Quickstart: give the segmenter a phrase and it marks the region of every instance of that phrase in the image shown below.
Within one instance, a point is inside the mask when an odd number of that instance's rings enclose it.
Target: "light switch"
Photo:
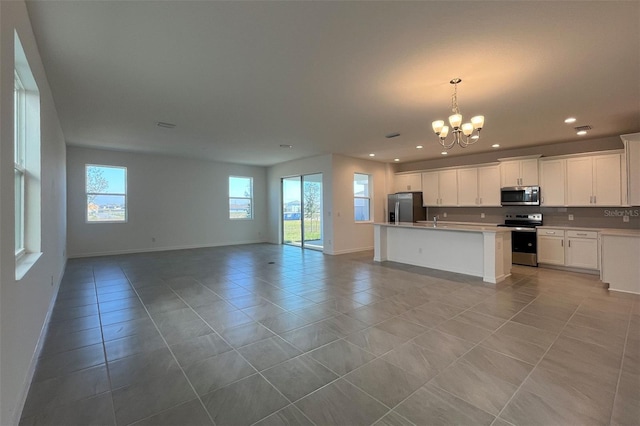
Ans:
[[[575,220],[574,219],[574,215],[573,214],[569,214],[568,216],[568,220],[571,221]]]
[[[623,222],[629,222],[629,217],[630,216],[627,215],[623,216]]]

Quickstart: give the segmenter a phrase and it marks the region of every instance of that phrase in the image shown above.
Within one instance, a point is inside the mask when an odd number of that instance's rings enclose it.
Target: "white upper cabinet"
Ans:
[[[498,166],[484,166],[486,167],[464,168],[457,170],[458,186],[458,206],[500,206],[500,172]]]
[[[408,174],[395,174],[394,188],[395,192],[420,192],[422,189],[422,184],[421,173],[412,173]]]
[[[500,160],[501,187],[524,186],[534,186],[538,185],[538,158],[528,158],[530,159],[506,160]]]
[[[426,172],[422,173],[422,181],[423,203],[426,206],[457,206],[457,172],[454,168],[449,170],[445,170]]]
[[[621,174],[622,168],[622,154],[606,154],[567,159],[566,169],[567,173],[567,205],[572,206],[622,206],[622,178]]]
[[[640,133],[636,133],[621,136],[625,146],[626,160],[626,166],[627,178],[626,182],[627,186],[627,203],[632,206],[640,206]]]
[[[540,179],[541,206],[566,206],[566,201],[565,197],[566,191],[566,159],[558,159],[546,160],[539,161]]]
[[[495,166],[478,167],[478,187],[479,205],[486,206],[501,206],[500,195],[500,172],[499,168],[496,164]]]
[[[458,186],[457,190],[458,194],[458,206],[474,206],[478,205],[478,168],[465,168],[457,170],[457,182]]]

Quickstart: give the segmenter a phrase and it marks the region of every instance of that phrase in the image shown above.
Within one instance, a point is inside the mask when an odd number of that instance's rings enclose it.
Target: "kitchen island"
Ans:
[[[511,229],[504,227],[447,223],[440,223],[435,226],[430,223],[374,223],[374,261],[391,261],[480,277],[486,282],[499,283],[511,274]]]

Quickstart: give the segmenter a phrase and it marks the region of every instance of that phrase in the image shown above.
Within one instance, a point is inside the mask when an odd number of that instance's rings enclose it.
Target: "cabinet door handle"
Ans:
[[[571,240],[568,240],[568,246],[570,249],[571,245]]]
[[[561,242],[561,247],[564,247],[564,240],[560,240]]]
[[[594,201],[594,204],[597,204],[597,196],[594,195],[593,197]]]

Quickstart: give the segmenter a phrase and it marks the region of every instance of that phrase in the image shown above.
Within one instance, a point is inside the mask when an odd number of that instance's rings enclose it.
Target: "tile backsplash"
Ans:
[[[514,207],[428,207],[426,213],[429,220],[437,215],[441,221],[454,221],[488,223],[498,224],[504,222],[504,215],[509,213],[513,214],[520,213],[543,213],[543,224],[549,226],[560,226],[606,228],[631,229],[640,229],[640,207],[613,207],[609,208],[583,207],[534,207],[530,206]],[[629,215],[629,222],[623,222],[623,215]],[[573,215],[573,220],[569,220],[569,215]],[[484,218],[480,218],[482,213],[486,214]],[[443,217],[445,212],[448,217]]]

